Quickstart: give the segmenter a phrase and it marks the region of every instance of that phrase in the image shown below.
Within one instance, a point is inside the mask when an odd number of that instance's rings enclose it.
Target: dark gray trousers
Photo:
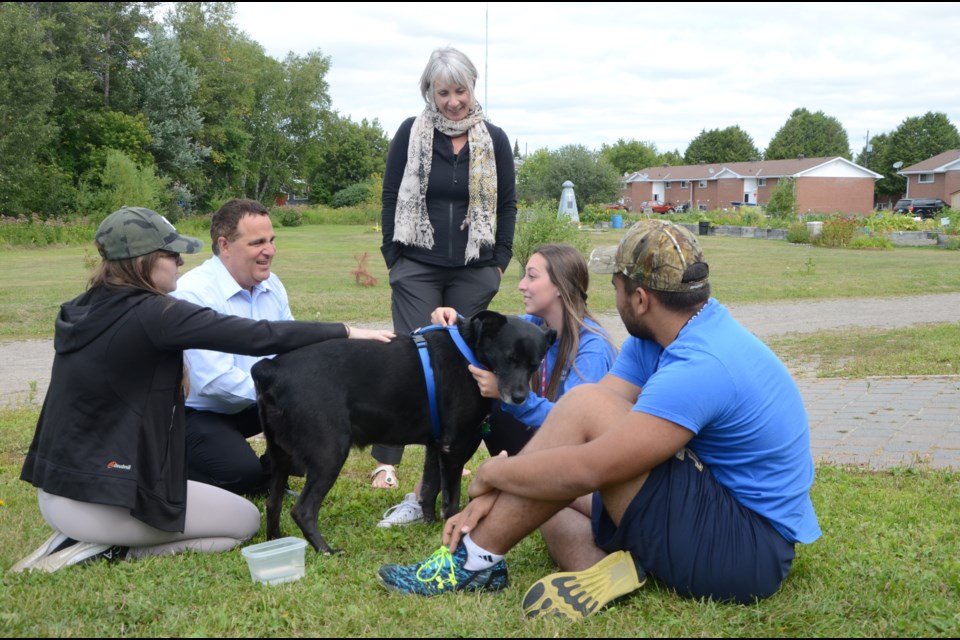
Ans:
[[[478,267],[436,267],[401,257],[390,270],[389,275],[392,292],[391,309],[395,333],[399,336],[407,335],[419,328],[430,325],[430,314],[439,306],[452,307],[465,317],[471,316],[485,309],[499,290],[501,278],[499,270],[496,266]],[[379,463],[397,465],[402,459],[403,447],[376,444],[372,447],[371,454]]]

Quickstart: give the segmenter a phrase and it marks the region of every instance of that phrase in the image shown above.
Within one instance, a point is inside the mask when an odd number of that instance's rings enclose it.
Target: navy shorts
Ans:
[[[617,528],[603,507],[599,493],[594,493],[592,510],[593,532],[597,545],[608,552],[627,550],[633,553],[647,573],[683,596],[747,604],[774,594],[790,570],[795,554],[794,547],[765,519],[737,502],[690,450],[685,449],[651,471],[648,478],[625,512]]]

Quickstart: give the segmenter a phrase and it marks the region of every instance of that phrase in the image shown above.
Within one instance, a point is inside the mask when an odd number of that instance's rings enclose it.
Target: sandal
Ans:
[[[396,468],[392,465],[384,464],[377,467],[371,472],[372,484],[372,488],[390,489],[394,489],[398,487],[398,482],[396,474]],[[378,476],[382,471],[383,477],[382,482],[378,484]]]

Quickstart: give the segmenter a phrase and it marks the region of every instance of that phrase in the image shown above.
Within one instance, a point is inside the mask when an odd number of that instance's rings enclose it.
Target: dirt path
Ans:
[[[891,298],[870,298],[840,299],[799,302],[727,305],[731,312],[741,323],[759,337],[764,338],[793,333],[803,333],[846,328],[897,328],[926,323],[960,322],[960,293],[950,293]],[[0,343],[0,361],[5,364],[0,370],[0,407],[23,401],[40,403],[46,391],[54,353],[51,341],[46,340]],[[607,314],[600,317],[601,322],[619,345],[627,336],[617,315]]]

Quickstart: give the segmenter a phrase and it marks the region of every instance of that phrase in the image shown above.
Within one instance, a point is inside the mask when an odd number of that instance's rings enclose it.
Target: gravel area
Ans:
[[[897,328],[927,323],[960,322],[960,293],[949,293],[890,298],[870,298],[838,299],[798,302],[728,305],[731,312],[741,323],[759,337],[764,338],[792,333],[805,333],[846,328]],[[47,387],[54,353],[51,340],[33,340],[29,341],[0,343],[0,361],[7,363],[0,371],[0,407],[20,402],[42,402]],[[610,314],[598,318],[619,345],[627,336],[617,316]]]

